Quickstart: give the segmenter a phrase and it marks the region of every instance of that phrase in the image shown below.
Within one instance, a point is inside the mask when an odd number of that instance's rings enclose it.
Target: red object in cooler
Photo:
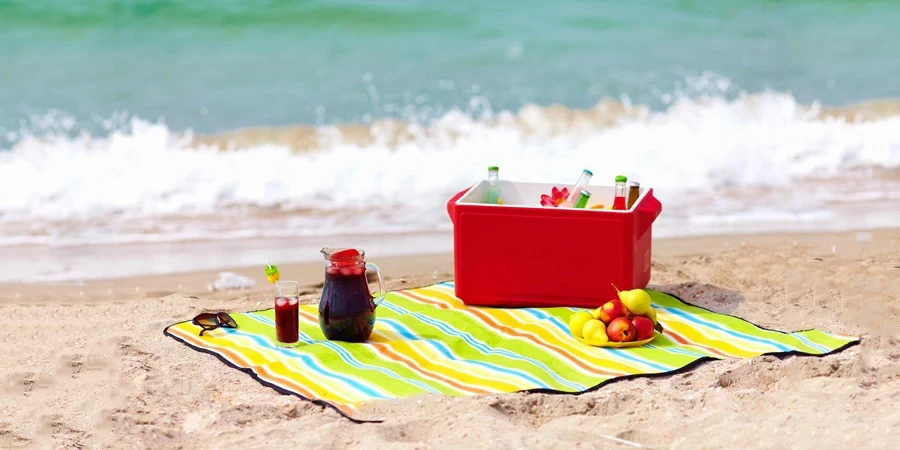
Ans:
[[[510,207],[473,203],[457,203],[470,189],[465,189],[449,200],[447,209],[454,226],[455,295],[468,305],[519,307],[524,306],[561,306],[595,308],[617,295],[613,283],[622,291],[645,287],[650,280],[652,225],[663,208],[649,188],[630,211],[617,211],[531,207]]]

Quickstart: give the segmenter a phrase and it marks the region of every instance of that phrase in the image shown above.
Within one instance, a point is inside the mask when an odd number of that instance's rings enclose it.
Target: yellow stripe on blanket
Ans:
[[[198,336],[200,329],[187,321],[169,326],[164,333],[193,348],[218,356],[222,361],[244,371],[277,390],[330,406],[354,421],[378,420],[361,416],[360,406],[372,401],[404,398],[424,394],[462,396],[524,391],[556,393],[579,393],[621,376],[668,374],[703,359],[746,358],[767,354],[826,355],[860,342],[857,337],[812,330],[790,333],[764,329],[742,319],[696,307],[665,293],[649,291],[665,333],[643,347],[620,349],[584,346],[569,334],[567,322],[572,308],[521,308],[513,309],[470,307],[454,296],[452,282],[388,293],[377,312],[376,328],[369,342],[358,344],[323,340],[314,305],[302,306],[300,325],[301,346],[281,349],[274,344],[274,312],[270,310],[231,314],[239,325],[237,329],[218,328]]]

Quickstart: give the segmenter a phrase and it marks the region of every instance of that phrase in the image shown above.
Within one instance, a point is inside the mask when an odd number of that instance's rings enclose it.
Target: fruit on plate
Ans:
[[[584,311],[578,311],[570,316],[569,323],[570,332],[574,336],[579,337],[583,337],[582,333],[585,323],[591,320],[595,320],[593,316],[590,312]]]
[[[654,325],[652,320],[645,316],[635,316],[630,320],[635,330],[635,340],[643,340],[652,338],[654,335]]]
[[[651,305],[652,301],[648,293],[642,289],[635,289],[627,291],[620,291],[616,288],[619,297],[605,302],[599,307],[593,310],[580,311],[571,315],[569,321],[569,329],[573,336],[590,341],[601,342],[624,343],[642,341],[653,339],[656,332],[663,333],[663,327],[657,320],[657,314]],[[594,342],[592,345],[601,345]]]
[[[644,315],[650,319],[653,323],[654,327],[658,323],[656,311],[651,307],[648,310]]]
[[[663,326],[658,322],[656,310],[651,307],[645,316],[652,320],[654,325],[654,329],[660,333],[664,332]]]
[[[613,285],[617,292],[619,299],[630,312],[635,315],[644,315],[651,307],[651,299],[648,293],[642,289],[636,289],[625,291],[619,291],[618,288]]]
[[[627,342],[635,340],[636,331],[634,325],[625,317],[619,317],[610,322],[607,328],[607,334],[609,341],[616,342]]]
[[[604,342],[608,341],[606,326],[600,320],[594,319],[589,319],[584,325],[582,332],[582,337],[587,340],[593,341]]]
[[[618,300],[610,300],[600,307],[600,310],[596,316],[607,325],[617,318],[627,316],[627,311],[623,303]]]

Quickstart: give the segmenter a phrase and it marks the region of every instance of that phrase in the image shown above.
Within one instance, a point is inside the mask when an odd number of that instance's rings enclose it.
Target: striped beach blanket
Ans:
[[[567,324],[573,308],[520,308],[514,309],[470,307],[454,296],[453,283],[445,283],[389,293],[377,310],[376,327],[368,343],[355,344],[325,340],[318,323],[317,305],[300,305],[300,346],[288,349],[274,346],[274,309],[232,314],[238,329],[217,329],[198,336],[200,329],[187,321],[169,326],[164,333],[193,348],[218,356],[224,363],[243,370],[267,386],[334,408],[355,422],[377,419],[361,417],[361,408],[369,401],[404,398],[424,394],[459,396],[514,392],[581,393],[622,377],[658,375],[681,370],[707,359],[748,358],[766,354],[825,355],[858,343],[858,338],[812,330],[788,333],[764,329],[739,318],[696,307],[663,293],[648,290],[665,332],[646,346],[625,349],[597,348],[580,343],[570,335]]]

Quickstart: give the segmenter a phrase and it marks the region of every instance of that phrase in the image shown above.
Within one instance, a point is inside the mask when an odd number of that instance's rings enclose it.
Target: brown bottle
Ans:
[[[640,184],[637,182],[631,182],[628,184],[629,188],[628,190],[627,209],[630,210],[640,195]]]

